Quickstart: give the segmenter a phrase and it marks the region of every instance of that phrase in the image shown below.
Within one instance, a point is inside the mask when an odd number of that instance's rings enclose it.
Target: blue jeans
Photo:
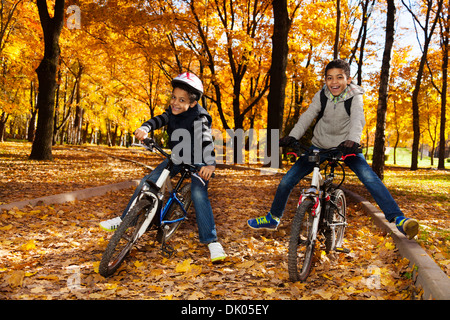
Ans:
[[[217,236],[213,214],[208,195],[208,181],[205,181],[207,185],[203,185],[199,179],[193,177],[191,180],[191,197],[195,210],[200,242],[206,244],[217,241]],[[139,194],[145,182],[149,180],[156,183],[164,168],[167,166],[168,160],[166,159],[161,163],[148,175],[143,178],[138,186],[135,190],[130,200],[121,217],[123,219],[128,212],[133,202]],[[174,165],[169,175],[173,177],[181,171],[181,166]]]
[[[398,216],[403,216],[403,214],[390,193],[379,178],[370,167],[361,153],[355,156],[349,157],[343,162],[353,171],[368,190],[384,214],[387,221],[393,221]],[[293,188],[298,184],[301,179],[313,171],[314,163],[308,161],[308,155],[300,157],[282,179],[277,189],[275,197],[272,204],[270,212],[276,217],[281,218],[283,214],[289,196]],[[316,147],[311,147],[311,150]]]

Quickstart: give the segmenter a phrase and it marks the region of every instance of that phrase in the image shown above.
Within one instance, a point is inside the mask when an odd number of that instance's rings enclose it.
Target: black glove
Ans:
[[[282,147],[288,147],[292,145],[297,142],[297,141],[298,140],[291,136],[287,136],[282,138],[279,140],[279,146]]]
[[[359,144],[355,142],[350,140],[345,140],[347,141],[342,142],[338,147],[344,155],[350,154],[354,154],[358,153],[358,150],[360,146]]]

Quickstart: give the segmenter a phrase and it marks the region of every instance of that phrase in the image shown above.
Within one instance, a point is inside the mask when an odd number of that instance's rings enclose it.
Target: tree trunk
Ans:
[[[9,117],[9,114],[5,114],[7,113],[3,111],[0,118],[0,142],[3,142],[4,140],[5,129],[6,123]]]
[[[74,123],[75,139],[75,144],[81,144],[82,138],[82,128],[83,122],[84,110],[81,106],[81,93],[80,89],[81,83],[81,76],[83,71],[83,67],[79,62],[79,68],[78,73],[76,79],[76,107]]]
[[[284,111],[286,79],[286,70],[289,47],[288,46],[288,34],[290,29],[291,23],[287,9],[287,0],[273,0],[274,26],[272,40],[272,64],[269,72],[270,76],[270,87],[268,97],[268,104],[267,137],[270,137],[271,129],[277,129],[281,131]],[[267,143],[268,155],[271,155],[272,149],[270,143]]]
[[[447,7],[447,13],[446,22],[443,16],[444,21],[441,25],[441,44],[443,55],[442,71],[442,75],[443,81],[442,80],[441,99],[441,108],[440,127],[439,156],[438,165],[437,169],[444,170],[445,168],[445,158],[446,136],[445,132],[446,124],[446,113],[447,93],[448,79],[447,81],[448,73],[449,47],[450,25],[450,0]]]
[[[437,0],[437,6],[438,6],[434,20],[431,25],[430,29],[428,29],[430,22],[431,12],[433,12],[433,1],[428,1],[427,4],[426,20],[424,26],[420,25],[424,33],[424,42],[423,51],[418,70],[415,85],[412,96],[413,122],[413,143],[412,147],[411,170],[418,170],[418,159],[420,136],[419,104],[419,95],[423,73],[427,57],[428,48],[441,12],[443,0]],[[412,14],[411,8],[408,7],[403,0],[401,1]],[[413,14],[414,19],[418,20],[414,14]]]
[[[336,7],[337,11],[336,24],[335,38],[334,47],[334,55],[333,53],[334,59],[338,59],[339,57],[339,47],[340,31],[341,11],[341,1],[339,0],[337,0]]]
[[[56,75],[60,52],[59,43],[59,38],[64,20],[64,0],[55,0],[54,17],[50,18],[46,0],[37,0],[37,5],[43,30],[45,47],[44,56],[36,71],[39,83],[39,90],[37,103],[38,115],[38,119],[35,139],[31,151],[30,159],[39,160],[52,160],[52,147],[53,123],[55,99],[56,79]]]
[[[388,0],[387,3],[388,7],[387,12],[386,31],[385,46],[384,50],[381,70],[378,105],[377,112],[377,118],[372,167],[375,173],[383,180],[384,174],[385,150],[385,132],[386,116],[388,96],[389,73],[392,48],[394,40],[395,28],[395,12],[396,10],[394,0]]]
[[[31,81],[30,86],[30,111],[31,117],[27,130],[27,139],[30,143],[34,141],[35,129],[37,112],[36,105],[35,107],[36,101],[35,96],[36,94],[35,85],[33,81]]]

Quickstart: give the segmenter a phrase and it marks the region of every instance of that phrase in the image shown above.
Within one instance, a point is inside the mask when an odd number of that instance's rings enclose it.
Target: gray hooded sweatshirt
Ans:
[[[363,96],[364,90],[358,85],[351,83],[340,96],[334,97],[325,85],[324,87],[327,98],[327,104],[322,118],[317,122],[313,133],[312,144],[317,147],[325,149],[336,147],[344,141],[349,140],[359,143],[365,123],[363,104]],[[300,140],[315,118],[318,116],[321,109],[320,94],[320,90],[315,95],[308,109],[302,114],[294,127],[288,135]],[[353,97],[350,116],[345,111],[344,101]]]

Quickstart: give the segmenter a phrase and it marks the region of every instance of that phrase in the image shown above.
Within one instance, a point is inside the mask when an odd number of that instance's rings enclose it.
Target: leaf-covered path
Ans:
[[[199,243],[194,213],[190,212],[190,219],[183,224],[171,242],[178,252],[172,259],[163,258],[151,234],[134,250],[116,275],[106,279],[97,273],[98,265],[110,235],[98,227],[99,221],[118,215],[126,204],[133,190],[123,190],[87,200],[57,205],[29,207],[0,212],[0,298],[5,299],[243,299],[273,300],[279,299],[410,299],[417,296],[412,282],[409,278],[408,261],[400,257],[390,237],[382,234],[356,204],[349,203],[349,226],[346,233],[346,246],[352,250],[350,254],[326,254],[318,249],[313,273],[305,283],[289,283],[287,269],[287,247],[290,225],[300,187],[293,192],[281,227],[275,232],[257,232],[246,227],[246,219],[266,213],[281,175],[260,175],[254,171],[216,170],[216,176],[210,185],[210,194],[219,237],[229,256],[225,262],[217,265],[210,264],[207,247]],[[90,166],[115,165],[115,170],[127,172],[128,179],[142,176],[144,171],[131,163],[107,159],[98,154],[64,149],[60,160],[77,154],[78,159],[69,161],[71,168],[82,171],[68,173],[75,182]],[[113,169],[105,180],[125,179]],[[37,186],[34,195],[46,192]],[[95,185],[95,173],[90,182]],[[61,180],[65,174],[61,171]]]

